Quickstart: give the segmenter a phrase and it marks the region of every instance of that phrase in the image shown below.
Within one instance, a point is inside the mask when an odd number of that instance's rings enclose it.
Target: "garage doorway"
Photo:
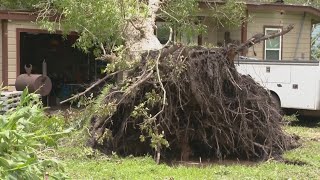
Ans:
[[[18,75],[26,72],[25,71],[24,66],[27,65],[32,64],[32,74],[42,74],[42,65],[45,60],[47,67],[47,76],[51,79],[53,87],[51,92],[48,98],[50,106],[58,104],[61,101],[68,98],[74,94],[84,90],[86,86],[98,78],[101,73],[97,68],[97,64],[92,53],[85,53],[78,49],[73,47],[73,45],[79,37],[75,34],[64,36],[61,34],[48,34],[50,33],[40,31],[40,32],[27,31],[25,32],[21,31],[16,33],[18,34],[19,48],[17,52],[19,58],[17,64],[17,69]]]

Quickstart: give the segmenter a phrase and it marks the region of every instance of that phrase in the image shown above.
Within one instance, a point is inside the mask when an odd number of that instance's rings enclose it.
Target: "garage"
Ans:
[[[59,34],[49,34],[48,32],[38,31],[22,31],[17,33],[18,36],[17,41],[17,46],[19,46],[17,53],[17,75],[26,73],[25,66],[30,67],[32,66],[32,74],[42,74],[44,65],[45,62],[47,69],[47,74],[52,82],[52,89],[49,95],[45,99],[45,104],[52,106],[59,104],[59,102],[79,92],[84,90],[87,85],[98,78],[101,73],[101,67],[105,66],[104,63],[96,61],[91,53],[85,53],[79,49],[74,47],[74,44],[78,37],[76,34],[65,35]]]

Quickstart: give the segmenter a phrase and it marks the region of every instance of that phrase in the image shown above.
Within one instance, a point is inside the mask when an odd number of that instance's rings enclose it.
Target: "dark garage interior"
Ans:
[[[73,45],[76,41],[78,37],[77,35],[70,35],[64,36],[60,34],[20,32],[20,74],[25,73],[24,65],[32,64],[32,74],[42,74],[42,64],[44,60],[47,65],[47,74],[52,82],[52,91],[46,99],[50,106],[57,105],[61,101],[68,98],[79,91],[83,91],[87,85],[101,76],[101,67],[106,64],[102,62],[96,61],[91,53],[85,53],[77,48],[74,48]]]

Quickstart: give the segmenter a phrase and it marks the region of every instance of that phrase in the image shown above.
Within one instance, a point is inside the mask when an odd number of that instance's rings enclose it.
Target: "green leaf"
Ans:
[[[0,157],[0,166],[5,167],[3,168],[7,169],[11,168],[9,161],[11,160],[8,160],[2,157]]]
[[[9,130],[5,130],[5,131],[0,132],[0,136],[3,136],[7,138],[8,140],[10,137],[10,131]]]

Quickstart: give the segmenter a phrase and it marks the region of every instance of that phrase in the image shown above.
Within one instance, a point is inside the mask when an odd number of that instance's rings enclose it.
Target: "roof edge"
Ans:
[[[20,20],[31,21],[35,21],[37,18],[37,13],[33,11],[17,10],[0,10],[0,20]]]
[[[314,8],[316,7],[300,5],[284,4],[257,4],[249,3],[245,5],[247,5],[247,9],[250,10],[282,10],[290,12],[304,12],[309,13],[318,17],[320,17],[320,9]]]

